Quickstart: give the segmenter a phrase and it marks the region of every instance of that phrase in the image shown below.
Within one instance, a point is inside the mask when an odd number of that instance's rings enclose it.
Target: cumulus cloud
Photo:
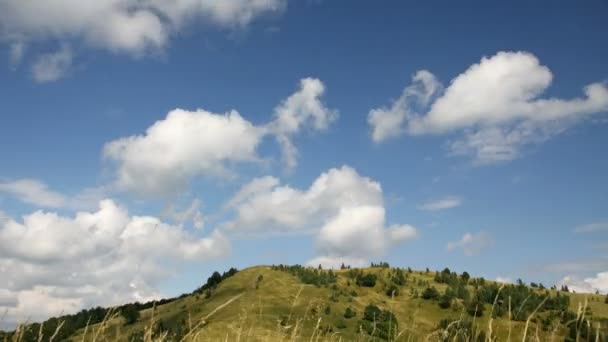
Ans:
[[[138,56],[150,50],[162,49],[167,45],[169,38],[191,22],[199,20],[221,27],[235,28],[244,27],[256,18],[267,13],[276,13],[282,11],[285,6],[285,0],[230,0],[226,1],[206,0],[113,0],[95,1],[63,0],[37,0],[33,1],[7,0],[0,2],[0,38],[14,42],[76,39],[89,46]]]
[[[18,180],[4,182],[0,182],[0,193],[6,193],[11,195],[26,203],[38,206],[52,208],[57,208],[64,207],[68,201],[63,194],[50,190],[46,184],[38,180],[32,179],[16,179]]]
[[[325,268],[339,269],[342,265],[354,267],[369,267],[369,260],[365,258],[361,258],[343,257],[337,256],[333,257],[327,256],[319,256],[321,257],[316,257],[310,260],[306,263],[307,266],[314,267],[321,265]]]
[[[179,223],[183,223],[188,221],[192,222],[195,228],[199,229],[203,229],[205,221],[205,218],[201,212],[200,208],[201,206],[201,201],[195,198],[191,203],[189,207],[182,211],[180,211],[171,203],[166,206],[161,215],[161,218],[170,218],[175,221]]]
[[[494,241],[488,233],[484,232],[473,233],[467,232],[463,236],[459,241],[448,242],[447,249],[450,251],[457,249],[462,249],[463,253],[468,256],[476,255],[493,245]]]
[[[72,63],[72,51],[69,46],[65,45],[58,50],[58,51],[46,54],[40,55],[32,67],[32,75],[35,81],[39,83],[53,82],[65,76],[70,70]]]
[[[65,194],[52,189],[43,181],[36,179],[23,178],[14,180],[0,182],[0,195],[5,194],[9,195],[24,203],[29,204],[36,207],[61,209],[88,210],[97,208],[100,200],[107,197],[108,189],[105,187],[91,187],[82,189],[79,193],[73,194]]]
[[[414,115],[413,108],[423,106],[427,106],[431,100],[442,88],[441,84],[432,73],[426,70],[419,70],[412,78],[412,84],[406,87],[399,98],[393,102],[390,107],[383,107],[371,110],[368,115],[368,123],[372,129],[372,137],[373,141],[378,143],[388,139],[396,137],[404,133],[404,125],[408,116]]]
[[[304,128],[309,127],[314,130],[325,130],[336,118],[337,112],[325,108],[320,100],[324,90],[324,84],[318,79],[307,78],[300,81],[300,88],[280,104],[275,111],[275,117],[268,123],[257,126],[244,118],[235,110],[222,114],[212,113],[201,109],[194,111],[176,109],[168,113],[166,117],[150,126],[143,135],[137,135],[121,138],[107,143],[104,148],[105,159],[115,161],[117,169],[117,179],[116,184],[121,190],[131,191],[144,195],[163,195],[182,189],[192,179],[199,176],[215,176],[228,177],[232,175],[230,166],[239,163],[260,162],[256,149],[266,135],[275,135],[283,149],[288,166],[293,167],[296,162],[296,149],[289,138]]]
[[[232,162],[250,162],[258,160],[256,149],[264,134],[263,130],[255,126],[234,110],[225,114],[216,114],[202,110],[192,111],[177,109],[168,113],[166,118],[158,121],[146,130],[146,134],[117,139],[105,145],[104,156],[117,162],[117,183],[120,188],[144,194],[164,194],[183,188],[191,178],[202,174],[221,175],[226,172],[226,164]]]
[[[104,200],[99,203],[99,210],[91,212],[79,212],[73,217],[62,216],[52,212],[37,211],[25,216],[22,221],[6,218],[0,221],[0,311],[6,311],[8,323],[15,323],[31,314],[33,319],[43,319],[51,315],[72,312],[95,305],[111,305],[123,302],[150,299],[159,295],[156,286],[170,275],[173,269],[168,266],[178,262],[198,262],[225,255],[231,249],[228,241],[218,230],[201,239],[178,226],[169,225],[154,217],[129,215],[128,211],[111,200]]]
[[[325,91],[325,86],[320,80],[311,78],[305,78],[300,81],[300,89],[282,102],[280,105],[275,108],[275,119],[269,126],[270,130],[277,136],[277,140],[281,146],[283,155],[283,159],[288,169],[293,169],[297,164],[297,150],[290,140],[290,136],[299,132],[303,126],[309,126],[316,130],[321,131],[326,130],[332,122],[338,118],[338,111],[327,108],[321,101],[321,97]]]
[[[598,273],[593,277],[589,277],[582,279],[580,277],[571,275],[565,276],[560,282],[561,285],[567,285],[569,289],[581,293],[592,293],[596,291],[599,291],[603,293],[608,293],[608,271]]]
[[[513,284],[514,282],[512,278],[511,277],[497,276],[495,280],[496,280],[496,282],[502,283]]]
[[[367,117],[372,130],[372,139],[377,142],[405,133],[412,135],[431,134],[444,134],[456,131],[462,132],[463,136],[447,144],[451,154],[470,156],[476,164],[486,164],[512,160],[520,155],[522,147],[542,142],[564,131],[577,122],[594,114],[608,111],[608,88],[605,84],[593,83],[584,87],[582,97],[572,99],[542,98],[543,94],[552,83],[553,73],[532,54],[527,52],[500,52],[493,56],[484,58],[453,79],[444,91],[429,71],[424,71],[426,83],[421,81],[420,72],[414,76],[412,85],[407,87],[399,99],[389,108],[372,109]],[[427,104],[418,99],[430,99]],[[420,90],[413,95],[411,88]]]
[[[463,202],[461,198],[453,196],[449,196],[434,201],[428,202],[423,204],[418,207],[420,210],[431,211],[436,211],[448,209],[453,208],[460,206]]]
[[[323,172],[307,190],[300,190],[280,183],[276,178],[268,177],[254,180],[242,188],[229,203],[237,214],[233,220],[223,224],[223,229],[236,233],[273,232],[298,233],[311,233],[316,235],[318,258],[311,260],[312,264],[325,262],[328,266],[343,262],[358,265],[369,258],[383,255],[392,245],[417,237],[417,229],[408,225],[393,225],[387,228],[382,189],[380,184],[368,178],[360,176],[355,170],[346,165]]]

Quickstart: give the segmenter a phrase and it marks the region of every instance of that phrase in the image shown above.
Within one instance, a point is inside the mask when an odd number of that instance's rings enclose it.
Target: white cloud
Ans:
[[[63,208],[79,210],[88,210],[97,208],[100,200],[107,197],[108,189],[105,187],[94,187],[86,188],[74,195],[67,195],[51,189],[46,183],[36,179],[23,178],[9,181],[0,182],[0,195],[3,193],[8,194],[22,202],[38,207],[49,208]]]
[[[466,232],[463,236],[459,241],[448,242],[447,246],[447,250],[462,249],[465,255],[470,256],[476,255],[478,254],[487,248],[491,247],[494,243],[494,241],[488,233],[482,232],[474,233]]]
[[[285,0],[230,0],[226,1],[206,0],[115,0],[90,1],[70,0],[36,0],[32,1],[7,0],[0,2],[0,38],[11,41],[33,41],[74,39],[82,41],[87,45],[115,52],[124,52],[137,56],[151,50],[162,49],[167,45],[169,38],[177,33],[190,22],[203,21],[220,27],[237,28],[246,26],[256,18],[267,13],[276,13],[282,11],[285,6]]]
[[[329,170],[318,177],[307,190],[299,190],[286,185],[280,185],[277,179],[269,177],[255,180],[243,187],[229,203],[236,213],[237,217],[221,226],[228,231],[237,233],[272,232],[310,233],[316,234],[317,250],[320,256],[309,262],[314,264],[321,260],[328,266],[347,259],[353,266],[356,261],[367,260],[372,257],[382,256],[392,245],[417,237],[417,229],[408,225],[394,225],[387,228],[383,196],[380,184],[368,178],[360,176],[355,170],[347,166]]]
[[[32,75],[35,81],[39,83],[52,82],[64,77],[70,70],[72,63],[72,51],[70,47],[64,44],[58,51],[51,53],[40,55],[32,67]]]
[[[254,179],[241,188],[231,199],[225,206],[227,208],[233,208],[235,207],[249,198],[257,194],[272,190],[272,189],[280,184],[280,180],[274,177],[270,176],[263,177]]]
[[[443,134],[454,131],[464,131],[464,136],[448,144],[451,154],[471,156],[476,164],[486,164],[511,160],[518,157],[522,147],[542,142],[562,132],[577,122],[593,114],[608,111],[608,89],[605,84],[595,83],[585,86],[583,97],[573,99],[541,98],[543,94],[552,83],[553,75],[547,67],[542,65],[535,56],[527,52],[500,52],[493,56],[484,58],[453,79],[442,94],[436,94],[441,87],[434,84],[435,78],[427,76],[433,86],[423,87],[417,74],[412,83],[390,109],[372,109],[368,118],[374,132],[373,137],[376,142],[404,133],[412,135],[429,134]],[[412,87],[426,90],[417,94],[433,94],[422,98],[435,99],[426,105],[415,107],[406,91]],[[382,129],[384,121],[389,128]]]
[[[385,230],[384,226],[385,216],[385,211],[383,207],[379,206],[348,206],[350,207],[341,208],[337,215],[329,220],[320,230],[318,238],[319,250],[322,254],[327,255],[351,256],[352,253],[355,256],[373,256],[382,255],[386,248]]]
[[[142,216],[130,216],[127,211],[110,200],[100,201],[99,210],[92,212],[79,212],[73,217],[66,217],[50,212],[37,211],[24,217],[22,222],[6,219],[0,222],[0,311],[8,311],[7,319],[11,324],[32,314],[32,319],[43,319],[51,315],[73,312],[95,305],[110,305],[158,296],[157,285],[175,270],[173,264],[179,262],[199,262],[228,253],[230,249],[229,241],[219,232],[215,231],[205,238],[198,238],[180,227],[167,224],[154,217]]]
[[[0,182],[0,193],[4,192],[16,197],[23,202],[43,207],[56,208],[64,207],[66,205],[67,201],[66,197],[62,194],[51,190],[41,181],[33,179],[17,179],[19,180],[4,182]]]
[[[567,285],[570,290],[573,290],[579,293],[592,293],[596,291],[599,291],[603,293],[608,293],[608,271],[598,273],[593,277],[588,277],[581,280],[580,276],[570,275],[566,276],[560,281],[560,285]]]
[[[219,176],[225,174],[227,163],[242,162],[252,162],[258,160],[256,149],[264,135],[264,131],[243,118],[235,110],[225,114],[216,114],[202,110],[192,111],[176,109],[168,113],[166,118],[158,121],[147,129],[145,134],[118,139],[105,145],[104,153],[107,158],[117,162],[117,183],[120,188],[146,195],[166,194],[182,189],[193,177],[205,174]]]
[[[303,127],[308,126],[315,130],[321,131],[326,130],[333,121],[337,120],[338,116],[338,111],[325,107],[321,100],[325,90],[325,86],[320,80],[311,78],[305,78],[300,81],[300,89],[282,102],[280,105],[275,108],[275,120],[269,124],[269,129],[276,134],[278,141],[282,148],[283,158],[288,169],[293,169],[297,164],[297,150],[290,140],[290,136],[298,133]]]
[[[403,225],[392,225],[388,228],[389,240],[395,243],[412,239],[418,236],[418,232],[416,228],[410,225],[405,224]]]
[[[514,282],[512,278],[510,277],[497,276],[495,280],[496,280],[496,282],[502,283],[513,284]]]
[[[412,107],[419,106],[426,106],[431,100],[443,87],[433,74],[425,70],[419,70],[412,78],[412,85],[406,87],[400,97],[392,103],[390,107],[384,107],[371,110],[368,115],[368,123],[372,129],[372,137],[373,141],[378,143],[388,139],[396,137],[404,133],[404,124],[408,116],[413,115]]]
[[[608,292],[608,270],[607,272],[603,272],[597,273],[595,277],[591,277],[587,278],[584,279],[584,282],[588,284],[594,289],[598,290],[605,293]]]
[[[431,211],[436,211],[448,209],[453,208],[460,206],[463,202],[461,198],[453,196],[449,196],[437,200],[422,204],[418,207],[420,210]]]
[[[576,227],[574,231],[577,233],[590,233],[604,231],[608,231],[608,222],[594,222],[596,223],[592,223]]]
[[[195,198],[191,203],[189,207],[182,211],[177,210],[173,204],[168,204],[163,211],[160,218],[170,218],[179,223],[183,223],[188,221],[192,222],[195,228],[199,229],[203,229],[205,221],[205,217],[203,215],[200,210],[201,205],[201,201]]]
[[[280,230],[284,231],[305,230],[312,227],[317,229],[328,220],[336,216],[341,208],[361,206],[383,206],[382,190],[380,184],[368,178],[360,176],[355,170],[347,166],[339,168],[333,168],[321,174],[308,189],[303,191],[286,185],[280,185],[278,179],[268,177],[254,180],[243,187],[229,203],[236,209],[236,219],[226,224],[227,229],[243,232],[247,231]],[[266,186],[256,186],[264,182]],[[256,187],[258,191],[248,191]]]
[[[176,109],[168,113],[166,117],[149,127],[144,134],[117,139],[106,144],[104,148],[104,154],[107,159],[115,161],[117,165],[117,185],[120,189],[134,192],[144,195],[162,195],[180,190],[189,183],[191,179],[201,176],[231,176],[231,166],[237,163],[261,161],[257,154],[257,147],[266,135],[275,135],[282,147],[284,156],[289,167],[294,167],[296,163],[296,150],[289,138],[307,126],[315,130],[324,130],[337,118],[337,112],[325,108],[320,100],[324,90],[324,84],[318,79],[307,78],[301,80],[299,89],[280,104],[275,110],[275,118],[267,124],[257,126],[247,120],[234,110],[224,114],[212,113],[201,109],[194,111]]]
[[[322,257],[316,257],[308,261],[305,265],[312,267],[316,267],[320,264],[325,268],[339,269],[343,263],[345,266],[358,267],[369,267],[369,260],[365,258],[336,257],[320,256]]]

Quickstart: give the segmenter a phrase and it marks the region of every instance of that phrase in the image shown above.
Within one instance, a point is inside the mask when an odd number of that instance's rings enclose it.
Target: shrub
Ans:
[[[393,284],[392,284],[387,288],[386,293],[386,295],[390,297],[397,296],[399,295],[399,287]]]
[[[374,336],[387,340],[394,340],[395,337],[398,331],[398,321],[392,312],[380,309],[374,305],[368,305],[365,309],[363,318],[360,322],[361,327],[369,334],[374,333]]]
[[[443,309],[447,309],[451,307],[451,304],[453,297],[450,292],[446,290],[446,291],[439,299],[438,305]]]
[[[140,313],[135,306],[136,305],[130,304],[132,305],[126,305],[122,308],[120,312],[121,316],[125,319],[125,324],[129,325],[134,323],[139,319],[140,315]]]
[[[367,287],[374,287],[376,283],[377,277],[375,274],[369,274],[363,275],[359,274],[356,279],[356,283],[358,286]]]
[[[424,299],[429,300],[435,300],[439,298],[439,293],[435,287],[427,287],[422,293],[421,297]]]
[[[468,314],[472,316],[479,317],[483,315],[484,309],[483,303],[482,303],[476,298],[472,300],[471,300],[467,306],[466,309]]]
[[[345,310],[344,317],[344,318],[349,319],[356,316],[356,312],[349,307]]]

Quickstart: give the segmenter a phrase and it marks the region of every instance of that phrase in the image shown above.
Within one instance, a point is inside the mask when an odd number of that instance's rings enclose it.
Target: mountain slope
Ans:
[[[116,312],[103,321],[79,330],[68,339],[75,341],[90,340],[190,340],[213,341],[222,340],[264,341],[287,340],[361,340],[386,339],[404,341],[438,340],[458,334],[466,340],[482,339],[491,335],[501,340],[511,339],[521,341],[525,330],[528,338],[544,340],[563,340],[570,334],[578,332],[582,340],[594,340],[596,335],[604,341],[605,328],[608,324],[608,304],[604,303],[605,295],[577,294],[512,285],[504,286],[493,282],[470,279],[445,271],[440,273],[399,270],[383,267],[351,270],[320,271],[306,268],[258,266],[245,269],[211,287],[158,306],[141,310],[139,318],[132,324],[125,324],[125,319]],[[494,306],[482,300],[482,294],[490,289],[500,289],[490,302],[497,302]],[[459,299],[457,295],[445,300],[448,287],[448,294],[459,287],[468,299]],[[548,310],[550,305],[558,305],[554,298],[561,298],[565,306],[561,309]],[[507,292],[514,304],[509,312]],[[539,302],[533,308],[528,306],[536,298]],[[517,299],[518,294],[527,294],[527,298]],[[476,316],[483,309],[482,316]],[[516,319],[509,320],[509,314]]]

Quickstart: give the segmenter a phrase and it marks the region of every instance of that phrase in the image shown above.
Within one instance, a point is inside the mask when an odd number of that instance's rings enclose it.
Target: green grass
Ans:
[[[204,294],[191,295],[154,308],[143,310],[138,322],[127,326],[118,314],[109,318],[102,323],[89,326],[78,331],[71,337],[72,341],[105,341],[126,340],[138,332],[148,341],[156,339],[176,340],[173,336],[149,335],[161,322],[165,329],[180,327],[191,333],[183,340],[218,341],[304,341],[329,340],[341,341],[371,340],[370,335],[361,332],[359,322],[367,305],[372,304],[394,313],[398,321],[399,341],[413,341],[438,340],[438,322],[443,319],[454,321],[465,318],[471,319],[460,304],[448,309],[441,309],[436,302],[410,296],[412,286],[420,293],[425,287],[414,285],[413,278],[428,282],[443,293],[446,285],[435,283],[433,279],[434,273],[412,272],[407,285],[400,288],[401,294],[393,298],[385,294],[389,269],[370,268],[363,271],[378,274],[379,278],[374,288],[358,287],[346,274],[346,270],[335,271],[338,275],[335,285],[324,287],[303,284],[299,279],[286,272],[272,269],[266,265],[245,269],[220,283],[208,299]],[[608,318],[608,306],[601,295],[569,293],[571,310],[575,312],[586,302],[595,318]],[[510,321],[504,316],[491,321],[491,330],[501,342],[507,340],[510,325],[512,341],[522,341],[526,322]],[[538,330],[539,341],[550,340],[552,332],[556,341],[563,341],[567,331],[563,326],[555,331]],[[486,304],[484,316],[475,318],[474,323],[478,330],[489,332],[491,306]],[[537,340],[537,325],[532,317],[527,332],[528,340]],[[349,319],[342,317],[348,306],[356,312],[356,316]],[[330,314],[325,313],[326,306],[330,306]],[[257,279],[261,274],[263,278],[259,285]],[[331,332],[326,331],[326,327],[333,327]],[[358,296],[349,295],[354,290]]]

